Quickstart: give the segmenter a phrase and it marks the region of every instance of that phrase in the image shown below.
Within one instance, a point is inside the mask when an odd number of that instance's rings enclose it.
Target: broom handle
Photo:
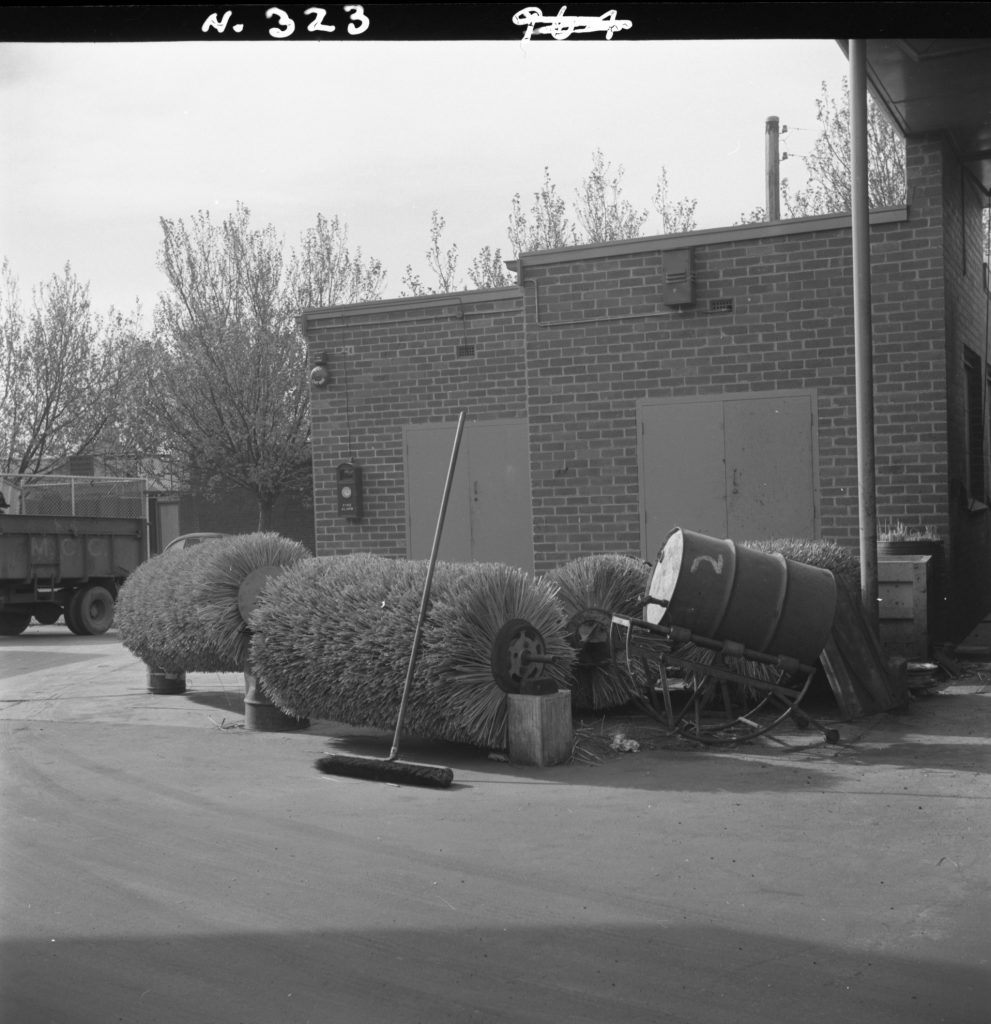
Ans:
[[[438,555],[441,537],[466,415],[466,411],[460,411],[455,437],[433,540],[408,667],[403,688],[400,707],[390,753],[387,760],[395,760],[398,755],[399,743],[420,643],[421,636],[426,615],[434,571]]]

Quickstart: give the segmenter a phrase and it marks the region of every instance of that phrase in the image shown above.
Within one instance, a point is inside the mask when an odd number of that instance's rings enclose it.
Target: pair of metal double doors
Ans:
[[[460,447],[438,555],[443,562],[499,562],[532,571],[533,559],[528,425],[523,418],[466,423]],[[420,559],[429,557],[456,429],[453,424],[408,425],[404,431],[408,546],[409,558]]]

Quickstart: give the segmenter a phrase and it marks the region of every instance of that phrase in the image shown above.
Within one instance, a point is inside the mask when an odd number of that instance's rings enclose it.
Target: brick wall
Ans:
[[[900,229],[890,232],[880,245],[872,248],[872,310],[874,345],[875,415],[878,514],[882,521],[903,522],[912,527],[931,527],[944,534],[948,528],[946,499],[947,487],[947,436],[945,380],[945,293],[941,244],[943,227],[941,150],[938,142],[918,138],[907,145],[910,220]]]
[[[332,376],[331,386],[310,389],[314,461],[314,519],[318,555],[365,551],[404,557],[407,549],[403,438],[403,425],[454,421],[462,407],[475,419],[518,418],[525,415],[525,369],[522,339],[522,311],[515,288],[452,295],[382,301],[303,314],[311,364],[325,352]],[[336,512],[336,466],[351,458],[362,467],[366,516],[359,520],[341,518]]]
[[[815,388],[817,402],[820,521],[821,536],[858,548],[856,422],[850,217],[842,215],[737,227],[524,255],[518,265],[521,287],[382,302],[308,312],[302,319],[313,361],[326,352],[335,383],[312,392],[317,553],[364,550],[404,556],[406,537],[402,427],[408,423],[451,421],[463,406],[475,420],[526,416],[529,427],[535,570],[541,572],[581,555],[612,551],[640,554],[637,401]],[[960,186],[959,169],[940,139],[925,138],[908,142],[909,204],[871,215],[872,292],[878,516],[950,531],[950,463],[960,426],[955,417],[958,345],[979,346],[973,285],[979,275],[979,216],[972,216],[976,197]],[[339,518],[334,507],[334,467],[350,455],[365,468],[367,516],[358,522]],[[661,300],[666,253],[690,247],[694,253],[694,304],[670,309]],[[968,281],[943,250],[968,253]],[[967,246],[953,228],[967,222]]]
[[[927,145],[941,160],[942,171],[944,280],[946,297],[946,355],[948,446],[946,495],[950,526],[946,535],[948,578],[952,582],[947,611],[951,631],[960,633],[974,618],[970,610],[991,608],[991,525],[987,506],[988,480],[982,493],[973,493],[967,485],[965,399],[965,353],[970,353],[985,363],[988,340],[988,297],[983,259],[981,216],[983,197],[975,183],[962,171],[950,148],[936,138]]]
[[[523,259],[529,343],[529,402],[536,558],[538,568],[610,548],[639,551],[639,487],[636,457],[636,404],[638,400],[814,388],[818,399],[821,534],[856,548],[858,535],[851,245],[849,218],[816,218],[779,225],[725,230],[634,245],[602,247],[562,255],[537,254]],[[945,526],[945,471],[946,429],[945,395],[919,394],[918,382],[939,380],[944,370],[941,269],[923,255],[939,225],[938,212],[927,207],[920,212],[890,211],[872,217],[872,258],[879,271],[874,281],[879,511],[883,515]],[[690,244],[694,249],[695,300],[691,308],[669,308],[657,301],[667,249]],[[589,493],[608,497],[608,507],[590,511]],[[578,532],[555,528],[561,522],[582,525]]]

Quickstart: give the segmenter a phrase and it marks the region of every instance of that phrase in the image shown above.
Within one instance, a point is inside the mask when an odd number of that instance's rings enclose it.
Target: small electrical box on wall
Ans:
[[[661,292],[661,301],[668,306],[691,305],[694,301],[694,279],[692,249],[666,251],[663,256],[663,280]]]
[[[343,462],[337,466],[337,505],[339,514],[351,518],[360,518],[363,514],[363,491],[362,468],[352,462]]]

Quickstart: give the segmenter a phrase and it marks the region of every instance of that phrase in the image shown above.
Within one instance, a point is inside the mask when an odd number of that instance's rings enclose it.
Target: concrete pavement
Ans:
[[[26,1024],[364,1022],[832,1022],[984,1024],[991,1001],[991,861],[991,676],[979,665],[969,676],[913,702],[909,712],[841,724],[842,744],[829,747],[814,734],[785,731],[750,747],[718,752],[690,750],[644,725],[606,718],[595,727],[603,737],[619,727],[642,740],[638,753],[609,755],[590,726],[586,747],[602,760],[535,770],[493,761],[482,751],[442,744],[404,743],[403,758],[451,765],[456,779],[451,790],[425,790],[321,775],[311,762],[330,748],[385,755],[389,737],[321,722],[294,734],[257,733],[243,729],[243,681],[235,674],[191,674],[185,696],[150,695],[143,667],[110,635],[84,638],[52,625],[0,640],[0,735],[3,763],[0,880],[0,1019]]]

